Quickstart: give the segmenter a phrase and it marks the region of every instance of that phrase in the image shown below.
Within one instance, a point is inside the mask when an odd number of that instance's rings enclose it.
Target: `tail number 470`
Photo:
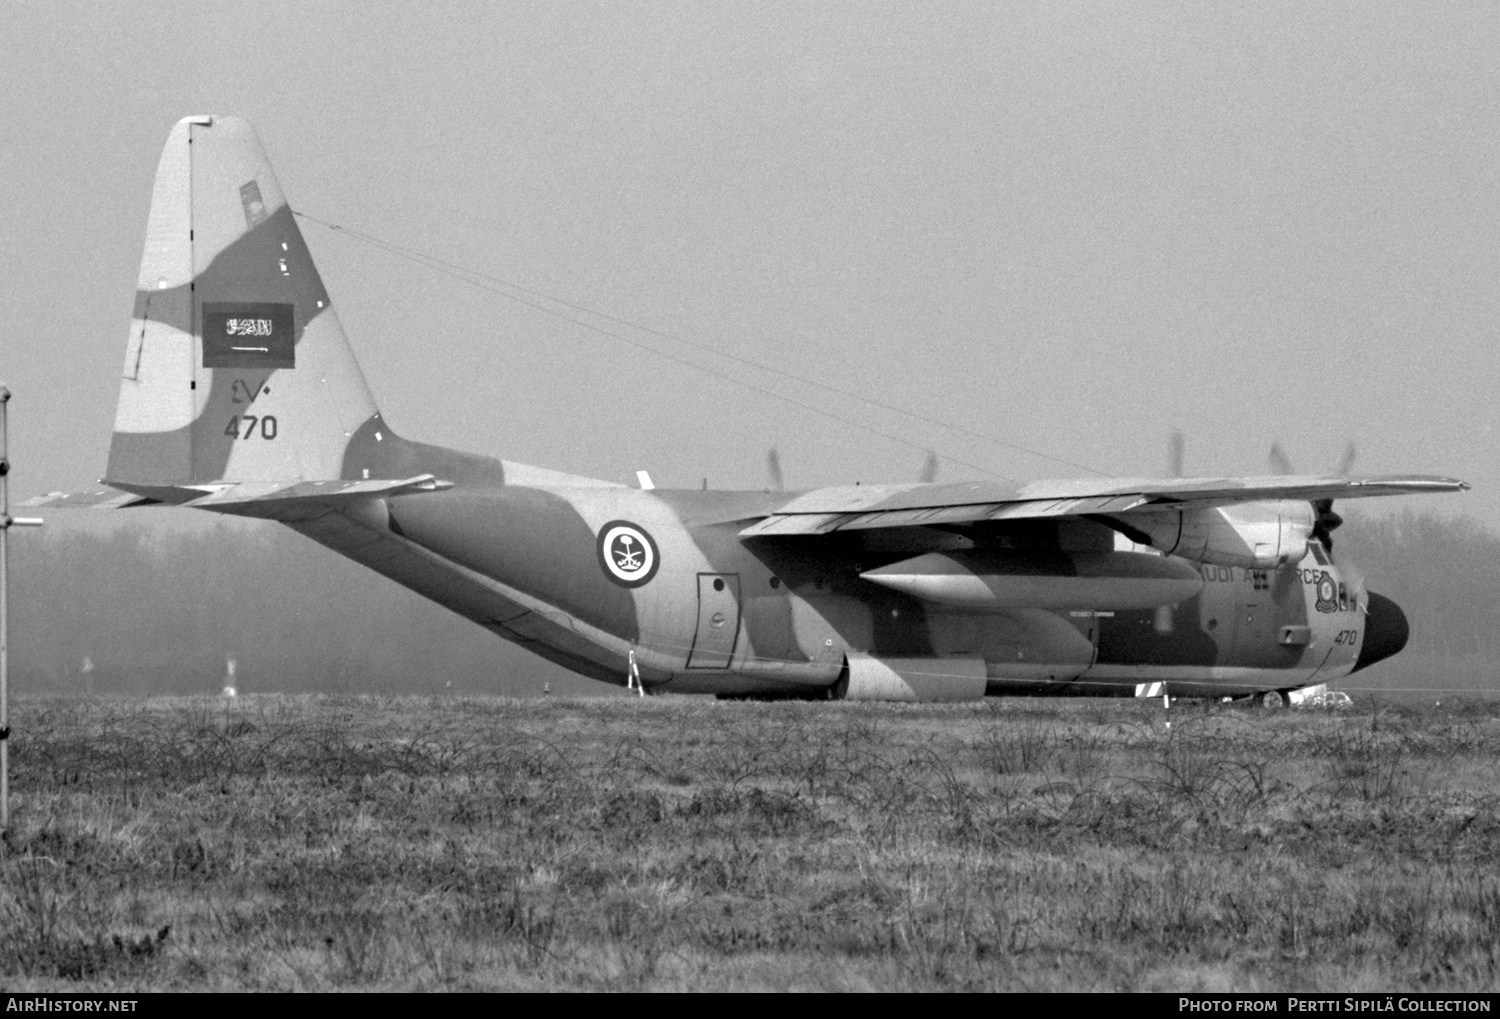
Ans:
[[[254,415],[231,416],[222,433],[233,439],[250,439],[258,437],[264,440],[275,440],[278,434],[278,424],[276,416],[268,415],[258,417]]]

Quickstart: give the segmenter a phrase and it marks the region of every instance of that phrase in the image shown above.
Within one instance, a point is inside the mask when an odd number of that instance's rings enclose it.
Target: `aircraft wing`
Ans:
[[[1424,474],[1360,477],[1277,476],[1209,479],[1117,479],[1040,481],[1017,485],[1004,482],[852,486],[829,487],[804,493],[740,532],[740,537],[814,535],[844,530],[964,524],[992,521],[1106,514],[1114,516],[1139,511],[1209,507],[1251,502],[1308,501],[1468,490],[1467,482]]]

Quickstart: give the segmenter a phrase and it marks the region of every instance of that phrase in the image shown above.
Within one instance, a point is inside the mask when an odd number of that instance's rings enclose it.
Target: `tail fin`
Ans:
[[[158,166],[107,471],[107,481],[139,485],[175,485],[220,481],[294,481],[369,477],[367,461],[382,431],[376,407],[278,182],[251,125],[237,117],[202,116],[183,119],[174,126]]]

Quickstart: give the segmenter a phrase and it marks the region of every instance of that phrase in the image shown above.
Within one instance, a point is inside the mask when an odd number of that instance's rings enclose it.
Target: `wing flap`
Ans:
[[[838,528],[842,530],[852,530],[907,526],[928,526],[966,522],[983,518],[987,514],[1000,508],[1000,504],[984,503],[975,505],[965,505],[904,510],[892,510],[859,514]]]
[[[1141,505],[1143,501],[1139,496],[1120,497],[1110,496],[1091,499],[1035,500],[1008,503],[986,503],[877,511],[855,514],[788,514],[783,511],[764,519],[740,532],[740,537],[810,535],[844,531],[965,524],[991,520],[1026,519],[1118,512]]]
[[[849,514],[795,514],[791,515],[772,515],[761,520],[739,532],[739,537],[789,536],[825,534],[837,529],[841,523],[854,518]]]

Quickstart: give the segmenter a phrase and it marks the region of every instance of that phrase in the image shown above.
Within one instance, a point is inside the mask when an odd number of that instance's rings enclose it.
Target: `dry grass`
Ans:
[[[720,703],[698,699],[539,701],[263,696],[229,708],[209,700],[20,701],[14,721],[15,815],[0,886],[0,982],[9,988],[228,989],[798,989],[1493,990],[1500,981],[1500,864],[1496,863],[1498,709],[1479,705],[1272,715],[1218,707],[1177,708],[1168,733],[1158,704],[1009,701],[968,706]]]

